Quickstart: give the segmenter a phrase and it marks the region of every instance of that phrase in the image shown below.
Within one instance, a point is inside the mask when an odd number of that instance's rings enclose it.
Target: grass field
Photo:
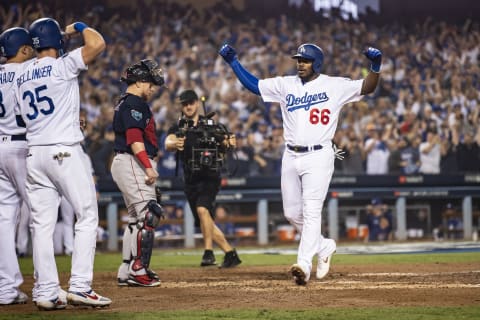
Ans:
[[[456,262],[478,262],[480,271],[480,252],[472,252],[462,253],[442,253],[438,254],[434,253],[422,254],[363,254],[359,255],[343,254],[339,254],[335,255],[335,265],[352,265],[375,264],[414,264],[418,263],[425,264],[447,263]],[[184,250],[157,250],[152,254],[151,265],[152,269],[169,269],[197,267],[202,251]],[[295,261],[296,255],[280,254],[242,254],[243,265],[256,266],[284,265],[287,267]],[[116,272],[121,256],[117,253],[97,253],[95,260],[95,272]],[[70,256],[57,256],[57,267],[59,272],[70,272],[71,260]],[[28,258],[24,258],[19,260],[21,270],[23,275],[29,275],[33,274],[33,260]],[[217,257],[220,253],[216,252]]]
[[[345,305],[330,307],[326,301],[320,308],[310,307],[303,310],[299,307],[290,309],[280,308],[236,307],[235,303],[227,308],[210,308],[206,310],[180,310],[172,306],[172,310],[121,312],[116,312],[115,309],[91,310],[65,313],[65,311],[47,312],[16,312],[10,306],[6,312],[0,308],[0,319],[114,319],[118,320],[129,319],[173,319],[177,320],[190,319],[330,319],[423,319],[427,320],[446,319],[458,320],[463,319],[480,319],[480,296],[476,296],[457,306],[449,304],[443,306],[441,301],[431,306],[401,305],[391,304],[360,307],[356,298],[350,304],[348,299],[340,295],[339,298],[346,299]],[[390,265],[399,270],[404,266],[411,270],[430,268],[434,270],[439,266],[445,266],[468,265],[473,276],[468,283],[470,289],[475,293],[480,293],[480,252],[469,253],[355,255],[337,254],[334,258],[334,265],[337,270],[352,270],[351,274],[357,274],[359,270],[382,270]],[[151,265],[153,270],[164,270],[171,273],[197,270],[201,252],[188,250],[159,250],[154,253]],[[274,268],[281,266],[287,269],[295,260],[295,256],[274,254],[243,254],[241,256],[243,263],[236,271],[239,275],[244,269],[248,274],[247,267]],[[120,254],[98,253],[95,262],[95,273],[115,273],[121,259]],[[70,257],[59,256],[56,261],[60,274],[68,274],[70,267]],[[30,258],[20,260],[21,269],[25,279],[32,276],[33,264]],[[331,285],[321,288],[322,284],[317,284],[319,291],[314,293],[321,297],[333,291],[341,291],[332,289]],[[407,288],[400,295],[414,293],[413,289]],[[344,271],[329,276],[333,278],[344,276]],[[359,289],[357,295],[361,296],[370,291]],[[292,291],[292,287],[287,287],[283,290]],[[116,286],[111,285],[111,290],[117,290]],[[140,293],[148,296],[148,290]],[[269,295],[264,295],[262,299],[269,299]],[[103,289],[102,294],[111,295]],[[448,292],[448,285],[444,292]]]

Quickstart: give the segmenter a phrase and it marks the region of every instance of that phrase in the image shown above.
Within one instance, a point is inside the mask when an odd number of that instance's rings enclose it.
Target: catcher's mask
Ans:
[[[129,85],[134,83],[138,81],[143,82],[150,82],[158,86],[162,86],[165,82],[164,80],[163,71],[158,65],[155,61],[148,59],[144,59],[139,62],[127,68],[124,74],[120,80],[125,82]]]

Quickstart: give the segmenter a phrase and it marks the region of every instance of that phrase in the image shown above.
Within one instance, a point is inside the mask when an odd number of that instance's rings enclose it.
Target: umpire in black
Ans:
[[[167,151],[178,151],[179,161],[183,164],[184,180],[184,191],[188,201],[194,217],[196,227],[200,227],[203,236],[205,249],[200,266],[212,266],[217,265],[213,251],[213,241],[225,252],[224,260],[220,267],[225,268],[235,267],[241,263],[236,251],[231,246],[226,239],[224,234],[216,225],[214,221],[214,216],[215,200],[220,188],[221,181],[220,170],[211,170],[207,169],[197,170],[193,170],[189,164],[194,156],[193,149],[202,147],[199,143],[202,134],[195,130],[200,120],[205,120],[205,116],[200,114],[200,101],[194,90],[185,90],[178,96],[182,107],[182,116],[181,121],[189,123],[189,127],[194,130],[185,130],[178,124],[171,127],[168,131],[165,143]],[[228,135],[222,143],[228,148],[235,146],[235,139],[234,135]]]

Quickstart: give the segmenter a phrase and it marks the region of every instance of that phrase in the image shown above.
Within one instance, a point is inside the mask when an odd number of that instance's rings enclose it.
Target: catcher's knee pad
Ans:
[[[164,212],[163,208],[154,200],[150,200],[147,204],[147,209],[148,209],[145,215],[145,226],[148,228],[154,228],[158,226],[160,220],[163,216],[163,212]]]

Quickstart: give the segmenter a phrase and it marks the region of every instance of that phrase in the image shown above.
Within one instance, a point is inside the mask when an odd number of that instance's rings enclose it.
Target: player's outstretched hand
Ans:
[[[228,44],[225,44],[220,48],[219,53],[228,64],[230,64],[237,59],[237,54],[235,49]]]
[[[334,155],[336,159],[340,160],[344,160],[346,153],[343,149],[339,148],[338,147],[336,144],[333,144]]]
[[[382,59],[382,54],[380,50],[376,48],[370,47],[368,47],[363,53],[371,62],[371,70],[374,72],[380,72],[381,61]]]

